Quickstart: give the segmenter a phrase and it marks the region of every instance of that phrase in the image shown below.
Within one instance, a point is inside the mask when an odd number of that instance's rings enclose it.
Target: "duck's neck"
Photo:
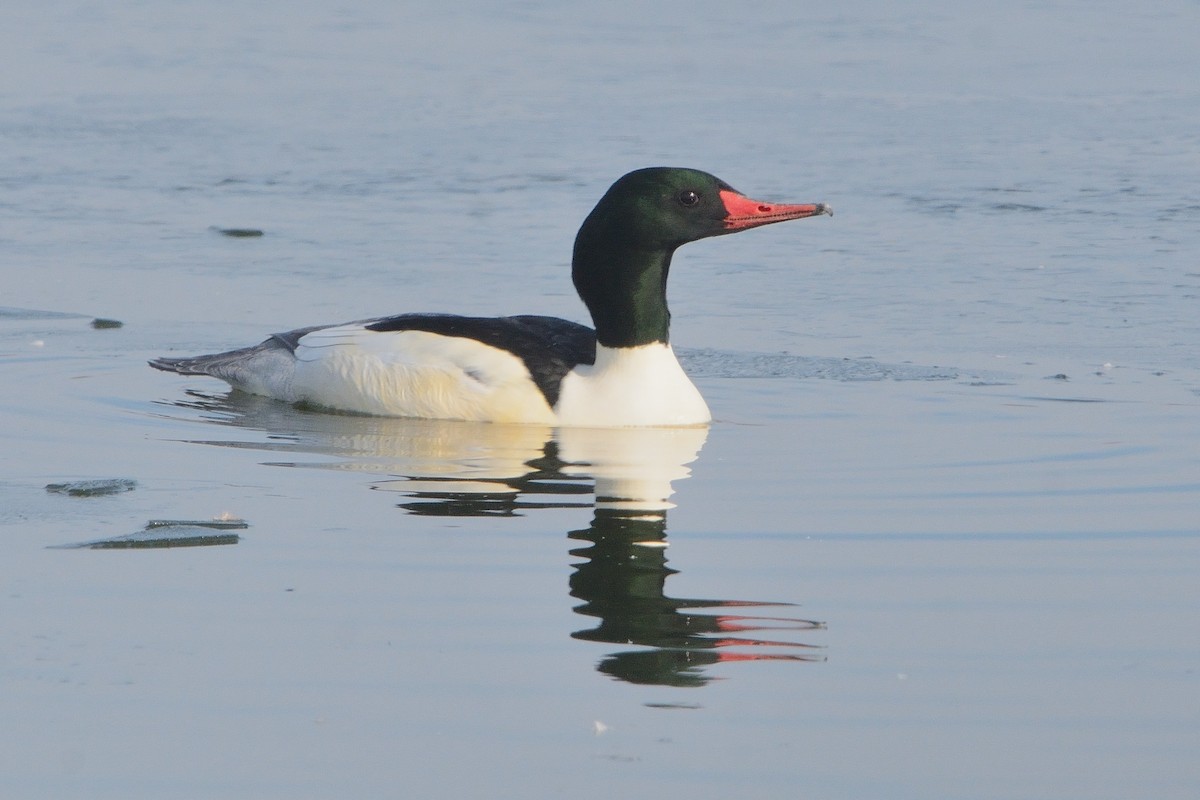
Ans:
[[[673,250],[638,248],[613,244],[614,237],[591,234],[586,227],[576,239],[572,275],[576,289],[591,314],[599,344],[611,348],[634,347],[658,342],[668,344],[670,319],[666,296],[666,286]]]

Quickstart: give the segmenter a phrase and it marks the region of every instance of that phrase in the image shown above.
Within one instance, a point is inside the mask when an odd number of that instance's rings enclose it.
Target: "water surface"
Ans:
[[[581,10],[534,3],[501,10],[470,4],[416,13],[378,2],[340,10],[291,5],[15,4],[0,31],[8,66],[0,79],[0,557],[0,787],[11,797],[594,797],[655,795],[864,798],[1193,798],[1198,790],[1200,537],[1200,190],[1197,7],[1173,2],[1142,12],[1117,3],[976,6],[624,4]],[[628,169],[665,162],[708,169],[755,197],[832,204],[838,215],[687,246],[672,269],[673,339],[718,419],[708,431],[607,434],[316,414],[226,392],[215,382],[153,373],[145,359],[249,345],[273,331],[410,310],[583,315],[567,276],[573,230],[610,182]],[[133,490],[77,496],[45,487],[115,479]],[[248,526],[214,533],[152,523],[216,519]]]

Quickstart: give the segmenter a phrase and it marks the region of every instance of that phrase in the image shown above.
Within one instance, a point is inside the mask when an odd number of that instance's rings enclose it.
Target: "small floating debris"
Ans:
[[[222,517],[210,520],[151,520],[147,522],[146,529],[186,527],[199,527],[208,529],[225,530],[245,529],[250,527],[245,520],[224,515]]]
[[[142,530],[127,535],[78,543],[52,546],[53,549],[115,549],[191,547],[235,544],[241,539],[238,534],[230,531],[248,528],[248,524],[244,520],[223,519],[219,520],[150,520]]]
[[[102,318],[94,318],[91,323],[91,327],[98,330],[105,329],[115,329],[123,327],[124,323],[116,319]]]
[[[130,479],[118,478],[120,479],[99,479],[47,484],[44,488],[48,492],[62,494],[75,497],[90,497],[107,496],[132,491],[137,487],[137,481]]]
[[[237,238],[252,238],[264,236],[264,230],[253,228],[224,228],[213,226],[209,229],[228,237]]]

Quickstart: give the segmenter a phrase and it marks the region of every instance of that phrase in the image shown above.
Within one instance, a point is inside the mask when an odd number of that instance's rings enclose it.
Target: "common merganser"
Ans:
[[[776,204],[752,200],[713,175],[693,169],[656,167],[633,171],[616,181],[584,221],[575,240],[571,273],[575,287],[590,313],[596,330],[559,318],[527,315],[491,318],[415,313],[369,319],[340,325],[308,327],[273,335],[257,346],[189,358],[158,358],[150,366],[184,375],[205,375],[219,378],[238,390],[320,409],[388,416],[598,427],[671,426],[704,425],[712,420],[707,404],[680,365],[670,345],[666,283],[673,252],[684,243],[773,223],[832,213],[828,204]]]

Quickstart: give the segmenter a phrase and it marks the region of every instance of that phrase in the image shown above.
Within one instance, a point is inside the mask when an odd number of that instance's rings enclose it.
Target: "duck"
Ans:
[[[713,420],[706,402],[681,365],[670,343],[667,279],[675,249],[690,242],[796,219],[833,214],[826,203],[782,204],[754,200],[707,172],[689,168],[653,167],[634,170],[614,182],[581,224],[574,243],[571,274],[574,286],[595,327],[555,317],[535,315],[484,317],[439,313],[406,313],[332,325],[319,325],[273,334],[260,344],[217,354],[153,359],[149,366],[184,376],[207,376],[223,380],[234,390],[267,397],[313,410],[382,416],[598,428],[706,426]]]

